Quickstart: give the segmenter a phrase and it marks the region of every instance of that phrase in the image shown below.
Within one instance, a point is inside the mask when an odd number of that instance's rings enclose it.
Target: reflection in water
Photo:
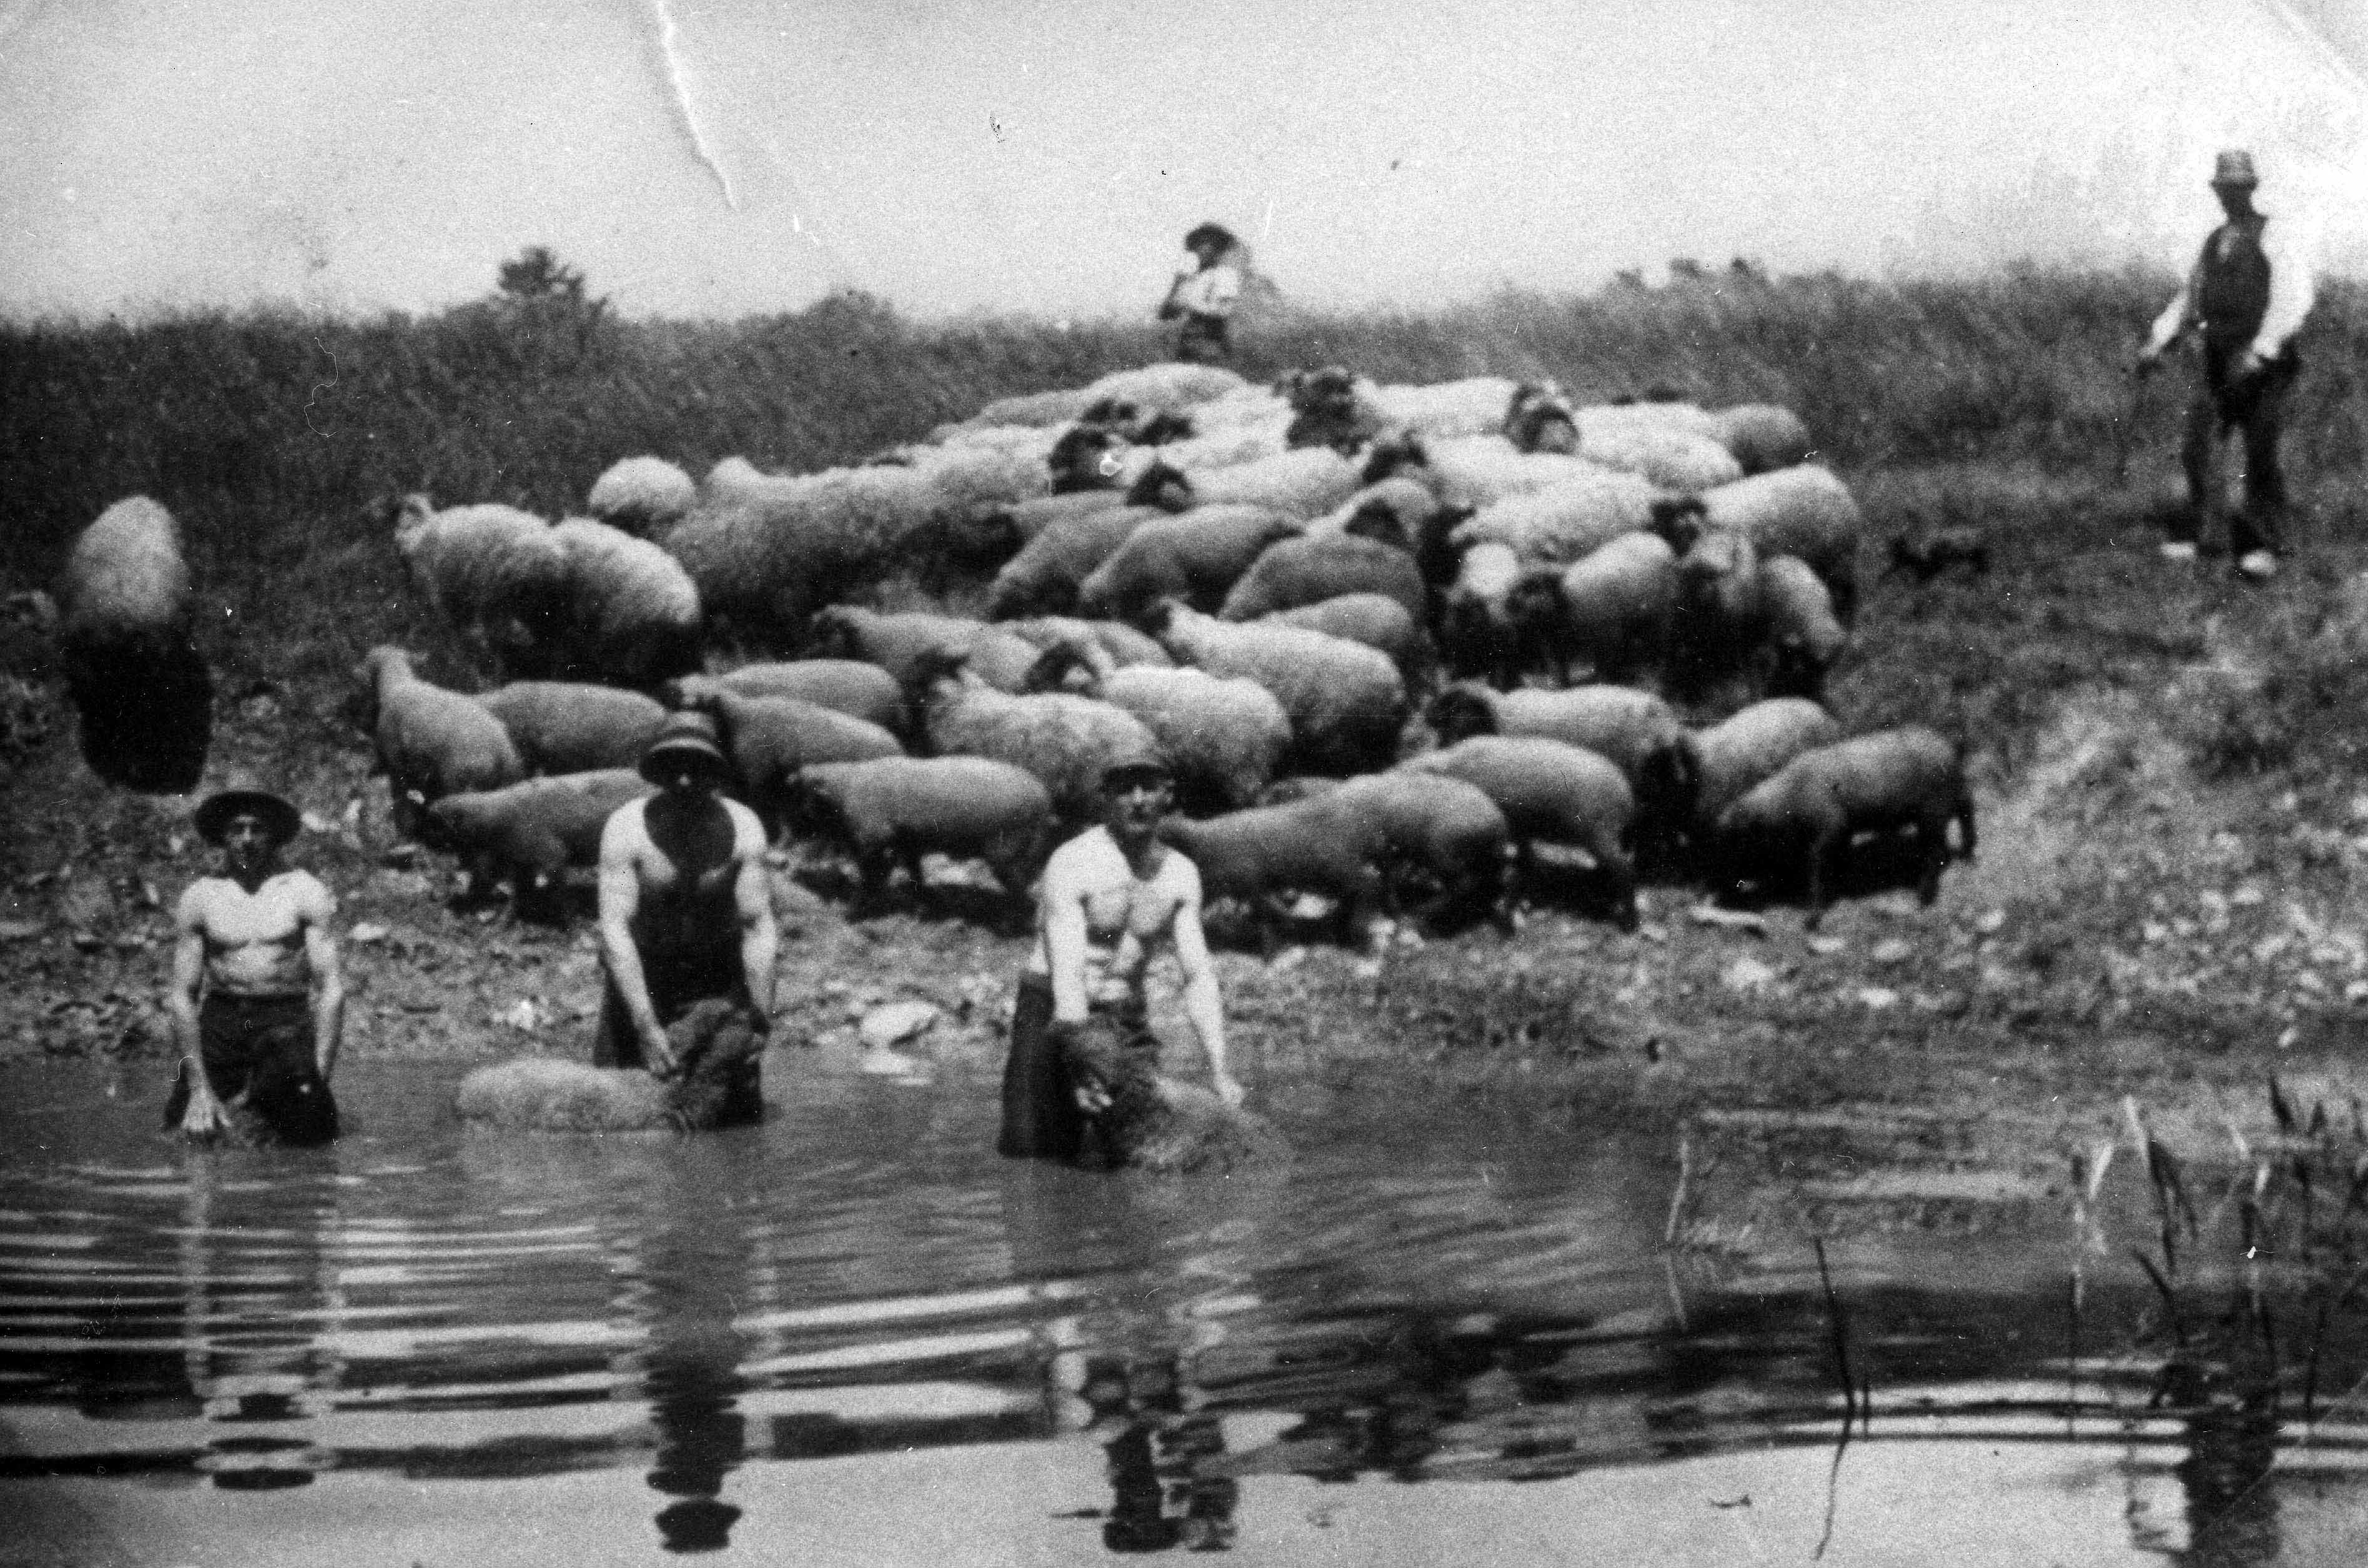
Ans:
[[[2232,1403],[2215,1403],[2200,1409],[2186,1421],[2187,1452],[2174,1469],[2186,1499],[2189,1547],[2179,1560],[2198,1568],[2258,1568],[2277,1562],[2280,1552],[2277,1494],[2271,1478],[2277,1448],[2276,1389],[2260,1387]]]

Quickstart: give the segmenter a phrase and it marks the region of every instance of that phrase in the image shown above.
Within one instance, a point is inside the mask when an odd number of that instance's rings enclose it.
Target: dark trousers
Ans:
[[[1174,356],[1176,360],[1187,363],[1221,363],[1230,358],[1229,324],[1224,317],[1188,312],[1178,332]]]
[[[1018,990],[1002,1085],[1002,1122],[997,1143],[998,1153],[1008,1158],[1035,1158],[1078,1164],[1087,1145],[1087,1123],[1074,1096],[1071,1073],[1055,1040],[1053,991],[1049,978],[1030,973],[1023,975]],[[1131,1047],[1156,1060],[1158,1047],[1141,1007],[1095,1008],[1096,1014],[1119,1025]]]
[[[339,1135],[339,1119],[335,1100],[317,1069],[311,1001],[303,995],[247,996],[217,993],[207,994],[198,1013],[199,1059],[212,1092],[256,1141],[306,1145],[326,1142]],[[185,1062],[167,1098],[164,1119],[166,1129],[177,1129],[192,1095]]]
[[[2227,520],[2230,552],[2239,557],[2255,550],[2282,552],[2286,496],[2277,449],[2284,404],[2300,368],[2292,351],[2264,364],[2258,372],[2238,381],[2226,373],[2228,352],[2206,347],[2203,376],[2188,411],[2181,457],[2192,504],[2171,528],[2171,538],[2193,541],[2208,532],[2222,506],[2218,456],[2221,435],[2233,428],[2242,434],[2246,460],[2245,505]]]
[[[671,1026],[700,1001],[713,998],[746,999],[746,981],[735,941],[685,954],[642,954],[644,982],[660,1027]],[[593,1065],[610,1068],[645,1068],[642,1044],[623,998],[604,966],[602,1004],[594,1040]]]

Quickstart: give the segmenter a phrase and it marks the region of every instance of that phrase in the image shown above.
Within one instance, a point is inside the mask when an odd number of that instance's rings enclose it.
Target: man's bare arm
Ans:
[[[1176,910],[1170,933],[1183,980],[1182,999],[1187,1017],[1209,1061],[1212,1086],[1225,1104],[1238,1105],[1246,1092],[1230,1073],[1224,1030],[1222,994],[1201,920],[1202,893],[1196,867],[1184,860],[1181,867],[1186,891]]]
[[[771,903],[770,880],[764,859],[765,838],[762,829],[750,813],[735,809],[733,815],[738,827],[740,866],[734,883],[734,897],[740,929],[740,954],[749,999],[760,1017],[769,1022],[773,1009],[779,931]]]
[[[1072,1023],[1083,1022],[1089,1015],[1085,975],[1087,932],[1083,893],[1078,886],[1074,859],[1064,847],[1049,861],[1042,887],[1042,927],[1053,998],[1053,1019]]]
[[[632,925],[640,904],[640,877],[634,862],[634,846],[643,834],[630,805],[612,814],[604,825],[599,852],[598,892],[599,944],[610,981],[620,995],[651,1071],[663,1074],[677,1065],[652,1003]]]
[[[166,1004],[173,1034],[183,1059],[189,1096],[180,1127],[184,1132],[200,1136],[227,1129],[227,1119],[204,1070],[199,1023],[199,1004],[205,969],[204,894],[199,885],[193,885],[183,893],[175,914],[176,940]]]
[[[314,1028],[316,1070],[324,1084],[333,1074],[341,1041],[345,998],[340,949],[334,931],[336,901],[324,885],[308,876],[300,895],[300,915],[303,921],[307,961],[313,977],[312,1007]]]

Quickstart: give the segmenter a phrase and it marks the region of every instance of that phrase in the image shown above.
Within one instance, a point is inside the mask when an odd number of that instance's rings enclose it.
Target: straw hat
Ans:
[[[687,759],[705,778],[720,784],[733,778],[733,766],[721,747],[716,724],[707,714],[691,711],[676,711],[667,717],[641,757],[638,770],[644,778],[664,788]]]
[[[233,818],[242,814],[259,815],[276,845],[284,845],[297,835],[302,824],[300,812],[290,801],[265,787],[256,776],[243,772],[232,775],[222,787],[207,796],[194,808],[193,822],[198,833],[209,842],[219,845]]]

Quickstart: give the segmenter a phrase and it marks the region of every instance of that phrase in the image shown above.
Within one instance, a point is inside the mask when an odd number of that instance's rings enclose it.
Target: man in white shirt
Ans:
[[[2300,369],[2293,340],[2315,301],[2314,279],[2287,224],[2274,229],[2252,203],[2257,178],[2249,153],[2230,150],[2218,154],[2211,185],[2228,220],[2209,235],[2185,283],[2156,322],[2136,365],[2140,376],[2153,370],[2165,352],[2193,331],[2202,338],[2203,373],[2189,412],[2181,456],[2192,503],[2160,549],[2169,560],[2193,560],[2199,537],[2218,509],[2217,438],[2229,428],[2242,432],[2246,453],[2245,506],[2229,519],[2230,548],[2241,574],[2258,582],[2274,575],[2283,543],[2284,485],[2278,463],[2277,444],[2283,404]]]
[[[1238,262],[1239,240],[1220,223],[1202,222],[1190,232],[1184,241],[1186,252],[1158,313],[1160,320],[1179,322],[1174,358],[1188,363],[1213,363],[1230,358],[1229,324],[1242,290],[1242,273]]]

